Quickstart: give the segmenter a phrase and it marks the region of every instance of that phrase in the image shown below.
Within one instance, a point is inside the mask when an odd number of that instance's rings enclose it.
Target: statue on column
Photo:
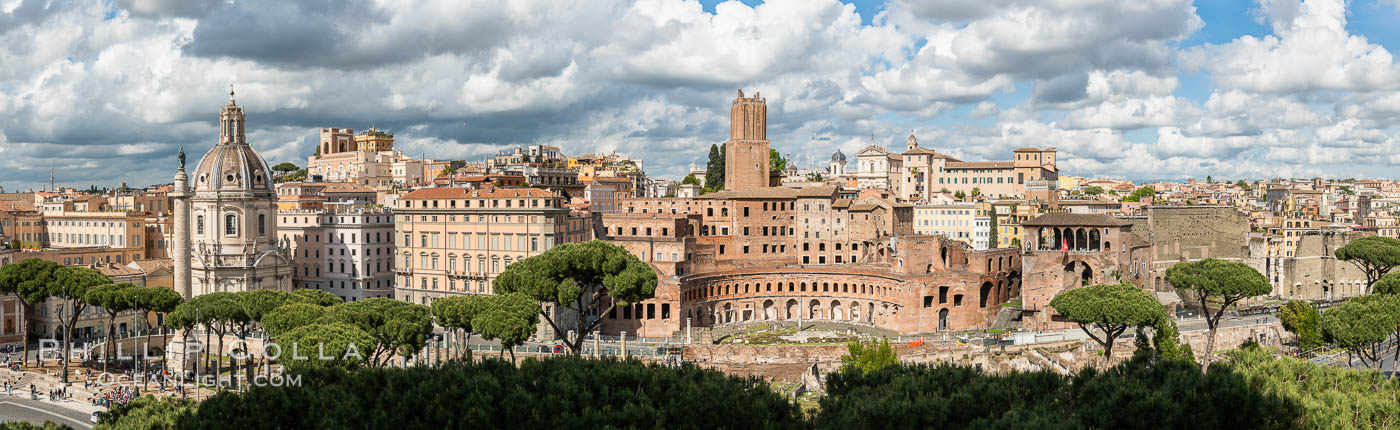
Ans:
[[[180,167],[179,168],[183,170],[186,164],[186,156],[182,146],[177,155]]]

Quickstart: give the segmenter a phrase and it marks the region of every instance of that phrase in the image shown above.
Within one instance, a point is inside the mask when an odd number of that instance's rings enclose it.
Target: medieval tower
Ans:
[[[725,145],[725,177],[724,190],[729,191],[769,187],[769,161],[770,143],[766,138],[766,102],[757,92],[750,98],[746,98],[740,89],[737,98],[732,102],[731,113],[731,138]]]

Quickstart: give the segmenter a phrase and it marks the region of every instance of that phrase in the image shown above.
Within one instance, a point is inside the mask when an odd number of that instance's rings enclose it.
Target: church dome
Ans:
[[[210,149],[200,162],[193,176],[196,191],[234,190],[261,191],[273,191],[272,183],[269,173],[270,169],[263,158],[258,155],[248,144],[219,144]]]
[[[832,155],[831,160],[833,162],[837,162],[844,163],[848,160],[845,154],[843,154],[839,149]]]
[[[246,141],[244,133],[244,116],[242,108],[236,105],[231,91],[229,105],[224,107],[220,115],[220,142],[208,151],[198,165],[192,177],[195,191],[247,191],[270,192],[274,190],[269,167],[264,159],[256,153]]]

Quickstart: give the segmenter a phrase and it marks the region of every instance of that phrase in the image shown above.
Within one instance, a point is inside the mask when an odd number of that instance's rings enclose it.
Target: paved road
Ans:
[[[0,392],[0,421],[25,421],[36,424],[41,424],[47,420],[81,429],[89,429],[93,427],[90,421],[90,415],[61,407],[49,402],[32,400],[25,398],[5,396]]]

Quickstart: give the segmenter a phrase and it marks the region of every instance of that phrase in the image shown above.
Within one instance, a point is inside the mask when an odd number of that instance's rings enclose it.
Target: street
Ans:
[[[85,413],[62,407],[46,401],[38,401],[27,398],[5,396],[0,392],[0,421],[6,422],[17,421],[23,421],[38,424],[49,421],[82,429],[89,429],[93,427],[90,421],[90,415]]]

